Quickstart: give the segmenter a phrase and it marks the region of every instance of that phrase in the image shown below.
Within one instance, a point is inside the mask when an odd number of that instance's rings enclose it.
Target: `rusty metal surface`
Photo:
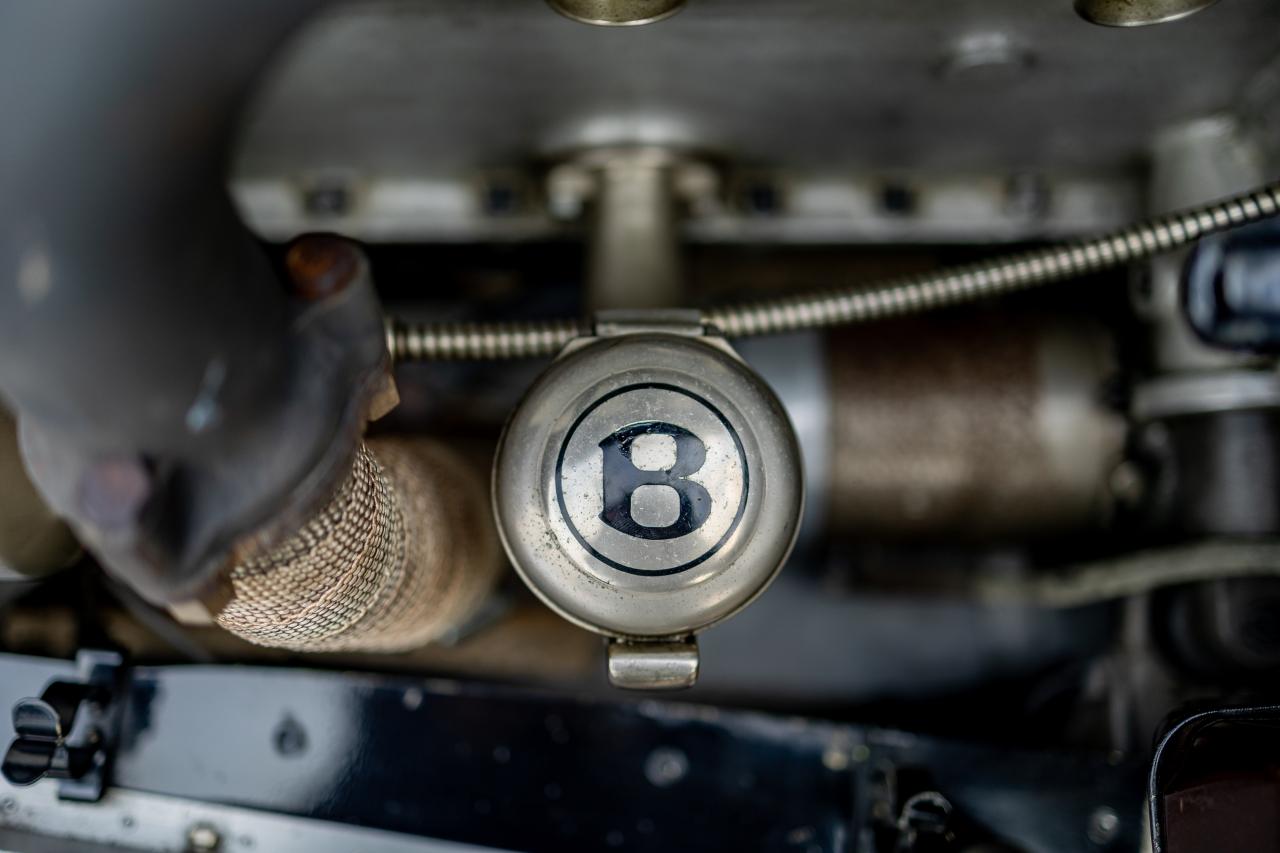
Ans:
[[[359,275],[363,262],[360,252],[353,243],[335,235],[317,234],[302,236],[290,246],[285,257],[285,265],[295,294],[308,301],[323,299],[341,292]]]

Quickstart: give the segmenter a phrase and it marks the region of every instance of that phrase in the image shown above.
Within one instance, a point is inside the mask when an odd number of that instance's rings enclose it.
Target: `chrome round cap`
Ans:
[[[803,499],[800,453],[791,424],[775,396],[722,340],[661,333],[634,333],[573,343],[534,385],[509,421],[494,464],[494,504],[500,533],[512,562],[534,592],[567,619],[600,633],[623,638],[687,636],[731,615],[763,591],[786,559],[797,534]]]
[[[601,26],[627,26],[648,24],[663,20],[673,15],[683,7],[685,0],[548,0],[551,6],[564,15],[576,21]]]
[[[1090,22],[1105,26],[1120,27],[1136,27],[1169,22],[1181,19],[1215,4],[1219,0],[1076,0],[1075,7],[1079,15]]]

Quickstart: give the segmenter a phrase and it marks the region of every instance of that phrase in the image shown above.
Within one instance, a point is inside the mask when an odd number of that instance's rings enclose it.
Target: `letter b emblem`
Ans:
[[[711,495],[703,485],[688,478],[699,471],[706,462],[706,444],[690,431],[677,425],[655,421],[631,424],[616,431],[598,443],[603,455],[603,509],[599,518],[613,529],[633,537],[651,540],[668,540],[691,534],[705,524],[712,511]],[[633,514],[633,496],[643,486],[657,486],[672,489],[680,502],[677,518],[669,525],[657,527],[638,523]],[[675,441],[675,462],[664,470],[650,470],[637,467],[632,457],[636,440],[643,436],[667,436]]]

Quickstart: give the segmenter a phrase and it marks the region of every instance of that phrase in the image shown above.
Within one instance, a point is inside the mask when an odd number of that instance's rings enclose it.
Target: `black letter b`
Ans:
[[[599,443],[603,453],[603,510],[599,517],[612,528],[630,536],[652,540],[672,539],[692,533],[705,523],[711,512],[711,496],[702,485],[686,478],[700,470],[706,460],[706,447],[700,439],[688,430],[672,424],[652,421],[633,424],[620,429]],[[650,527],[636,523],[631,512],[631,496],[642,485],[666,486],[676,491],[681,509],[675,522],[665,527]],[[641,470],[631,461],[634,440],[643,435],[665,435],[675,439],[677,460],[670,468],[659,471]]]

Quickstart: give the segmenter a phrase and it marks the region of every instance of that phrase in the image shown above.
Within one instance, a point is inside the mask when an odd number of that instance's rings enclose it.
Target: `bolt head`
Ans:
[[[187,844],[189,853],[214,853],[221,847],[221,836],[215,827],[207,824],[198,824],[189,828],[187,836]]]
[[[1120,827],[1120,818],[1114,810],[1108,807],[1100,807],[1093,812],[1090,817],[1087,832],[1087,836],[1090,842],[1098,846],[1105,846],[1111,843],[1117,837]]]
[[[337,235],[325,234],[313,234],[298,238],[288,249],[285,260],[287,271],[295,294],[306,301],[316,301],[333,296],[341,292],[353,282],[360,270],[361,258],[359,249],[350,241]]]

